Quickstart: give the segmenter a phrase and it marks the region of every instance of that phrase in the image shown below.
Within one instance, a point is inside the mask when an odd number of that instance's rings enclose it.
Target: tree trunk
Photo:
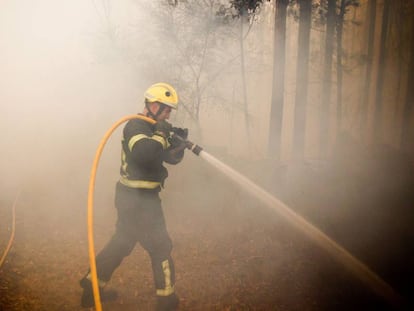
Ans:
[[[379,55],[378,74],[376,89],[375,99],[374,130],[374,141],[378,143],[381,142],[382,138],[383,123],[382,120],[382,102],[382,90],[384,85],[385,63],[386,49],[386,45],[388,30],[388,26],[390,6],[390,0],[384,0],[384,4],[382,22],[381,30],[380,47]]]
[[[364,80],[364,84],[362,98],[361,106],[360,127],[361,134],[365,134],[368,130],[367,126],[368,122],[368,113],[369,97],[371,85],[371,80],[374,52],[375,26],[376,20],[376,16],[377,0],[369,0],[368,4],[367,15],[367,19],[369,22],[369,26],[367,40],[367,61]]]
[[[401,139],[401,145],[404,150],[411,150],[412,153],[414,149],[414,127],[412,124],[414,108],[414,45],[414,18],[412,18],[411,32],[410,51],[410,62],[408,67],[407,91],[404,111],[402,128]]]
[[[343,86],[342,63],[342,56],[343,52],[342,45],[343,29],[345,13],[346,5],[346,0],[341,0],[339,13],[338,18],[336,25],[337,29],[337,111],[336,121],[337,127],[337,132],[341,132],[342,128],[342,90]]]
[[[320,125],[320,153],[322,157],[327,154],[329,142],[330,109],[331,89],[332,82],[331,81],[332,67],[333,45],[335,25],[336,7],[336,0],[327,0],[327,21],[324,62],[323,84],[322,101]]]
[[[243,28],[244,23],[248,21],[247,15],[247,11],[245,8],[241,13],[240,20],[240,44],[241,66],[242,87],[243,95],[243,106],[245,122],[247,142],[249,150],[251,145],[250,130],[250,126],[248,109],[247,94],[247,86],[246,79],[245,64],[244,41],[244,26]]]
[[[288,3],[288,0],[276,0],[274,30],[274,43],[273,76],[272,96],[270,116],[269,127],[268,154],[269,158],[273,158],[280,161],[281,153],[282,120],[283,115],[284,95],[285,65],[286,33],[286,15]]]
[[[310,32],[311,20],[311,0],[299,0],[300,11],[299,30],[297,64],[296,78],[297,82],[295,102],[294,133],[293,139],[294,157],[296,161],[304,161],[305,143],[306,114],[308,83],[308,72]]]

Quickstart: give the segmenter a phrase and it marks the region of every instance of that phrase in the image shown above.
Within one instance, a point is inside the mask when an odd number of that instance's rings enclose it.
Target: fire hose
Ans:
[[[12,246],[15,234],[15,229],[16,215],[16,211],[15,213],[16,206],[20,193],[21,192],[19,192],[14,201],[12,208],[12,225],[10,238],[5,250],[0,260],[0,269],[3,264],[7,255],[10,250]]]

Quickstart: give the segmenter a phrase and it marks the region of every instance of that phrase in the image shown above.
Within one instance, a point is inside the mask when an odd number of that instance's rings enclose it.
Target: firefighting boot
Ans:
[[[156,311],[174,311],[178,309],[179,301],[179,300],[176,294],[174,293],[168,296],[157,296],[157,300]]]
[[[83,292],[81,298],[81,306],[85,308],[95,307],[95,302],[94,300],[92,284],[90,280],[89,279],[89,275],[88,275],[83,278],[79,282],[81,287],[83,288]],[[117,299],[118,295],[116,291],[111,289],[107,290],[104,290],[104,286],[101,286],[101,284],[99,284],[99,288],[100,298],[102,302],[113,301]]]

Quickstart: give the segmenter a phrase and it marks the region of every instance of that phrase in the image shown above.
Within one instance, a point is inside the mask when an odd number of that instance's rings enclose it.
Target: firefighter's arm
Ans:
[[[129,140],[128,147],[133,157],[137,163],[148,166],[155,165],[163,161],[165,151],[166,151],[169,146],[169,144],[166,138],[157,134],[151,135],[140,134],[133,137]]]
[[[173,134],[169,139],[169,143],[170,145],[166,150],[164,153],[164,161],[167,163],[175,165],[181,162],[184,156],[184,152],[187,147],[187,145],[185,141],[179,136],[175,134]]]
[[[127,127],[124,128],[124,137],[128,137],[124,143],[124,150],[130,153],[136,163],[147,167],[156,166],[163,161],[164,153],[169,146],[167,138],[172,127],[168,122],[162,121],[156,124],[153,131],[146,127],[142,128],[139,124],[133,123],[129,123]]]

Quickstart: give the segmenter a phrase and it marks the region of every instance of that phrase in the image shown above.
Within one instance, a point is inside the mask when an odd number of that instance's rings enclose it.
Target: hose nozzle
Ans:
[[[192,152],[198,156],[203,149],[203,148],[198,145],[195,144],[187,140],[186,143],[187,148],[192,151]]]
[[[172,137],[180,141],[185,143],[185,147],[193,152],[194,154],[199,155],[203,148],[198,145],[197,145],[186,139],[187,135],[188,135],[188,131],[187,129],[173,128],[173,131],[174,133]]]

